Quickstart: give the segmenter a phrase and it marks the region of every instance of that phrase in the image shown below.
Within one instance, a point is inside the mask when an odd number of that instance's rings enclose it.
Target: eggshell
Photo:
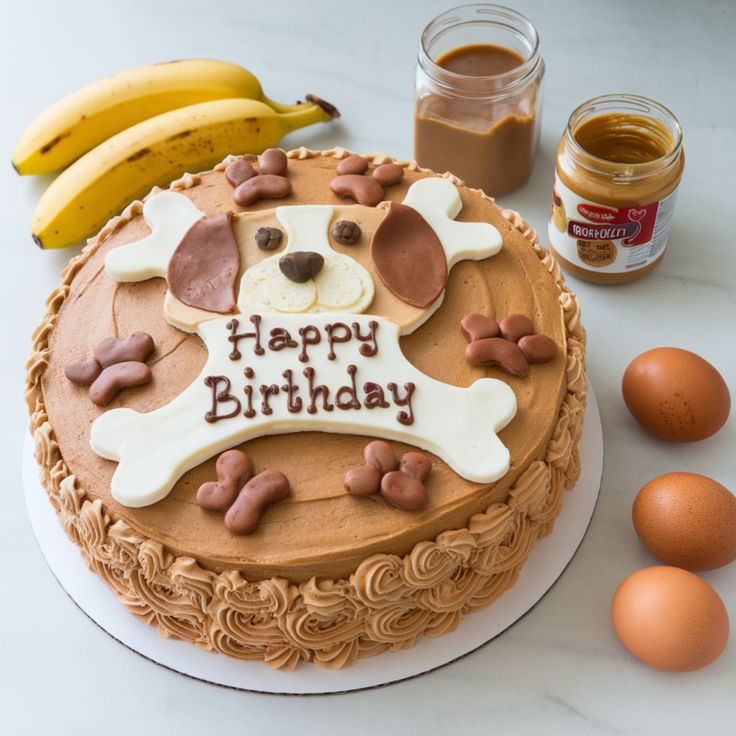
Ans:
[[[709,570],[724,566],[736,559],[736,497],[725,487],[707,476],[684,472],[675,472],[656,477],[641,488],[633,504],[632,517],[636,533],[650,552],[667,564],[694,570]]]
[[[624,646],[636,657],[653,667],[674,672],[692,671],[709,665],[719,657],[726,645],[729,633],[729,619],[723,602],[710,585],[692,573],[675,567],[659,566],[641,569],[625,578],[614,595],[611,612],[614,629]]]
[[[660,438],[676,442],[690,442],[704,439],[714,434],[726,423],[730,410],[730,396],[728,388],[720,373],[709,363],[694,353],[676,348],[656,348],[641,354],[630,363],[624,374],[622,386],[624,400],[633,417],[649,432]]]

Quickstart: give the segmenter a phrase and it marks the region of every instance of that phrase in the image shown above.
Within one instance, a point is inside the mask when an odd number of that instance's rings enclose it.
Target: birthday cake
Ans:
[[[551,531],[566,490],[577,480],[586,388],[584,340],[576,297],[566,287],[556,264],[525,220],[448,174],[441,175],[380,155],[356,156],[340,149],[322,152],[270,150],[260,156],[229,158],[211,171],[185,176],[114,217],[69,265],[35,336],[27,377],[27,399],[42,482],[68,536],[132,614],[157,627],[159,633],[237,658],[262,660],[281,670],[306,662],[332,668],[452,631],[466,614],[489,604],[513,584],[535,541]]]

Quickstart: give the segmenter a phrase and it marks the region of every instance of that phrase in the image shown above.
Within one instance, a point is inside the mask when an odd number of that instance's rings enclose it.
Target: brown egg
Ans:
[[[723,602],[710,585],[694,574],[676,567],[660,566],[645,568],[631,574],[620,584],[613,598],[611,612],[614,629],[624,646],[635,656],[651,666],[668,671],[681,672],[703,668],[717,659],[725,648],[729,633],[729,618]]]
[[[622,388],[624,400],[631,414],[646,430],[660,438],[676,442],[690,442],[704,439],[716,433],[726,422],[730,409],[730,396],[728,388],[720,373],[709,363],[694,353],[676,348],[656,348],[641,354],[631,362],[624,373]]]
[[[725,487],[708,477],[694,473],[676,472],[656,477],[641,488],[633,504],[632,514],[635,531],[648,550],[665,563],[693,570],[711,570],[725,565],[736,559],[736,497]]]

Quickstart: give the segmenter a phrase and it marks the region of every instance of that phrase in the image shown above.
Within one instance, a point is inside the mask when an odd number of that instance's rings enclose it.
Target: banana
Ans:
[[[194,59],[142,66],[98,80],[63,98],[36,118],[23,133],[12,156],[12,163],[19,174],[46,174],[65,167],[108,138],[131,126],[161,113],[210,100],[228,98],[249,98],[263,101],[279,112],[291,112],[297,107],[275,103],[264,96],[260,82],[251,72],[235,64],[218,60]]]
[[[166,184],[186,171],[199,171],[209,168],[229,154],[259,152],[274,145],[286,134],[301,127],[340,116],[336,109],[318,98],[308,97],[309,102],[299,105],[291,112],[279,113],[263,102],[249,99],[226,99],[204,102],[161,114],[130,127],[105,141],[80,158],[54,180],[39,200],[33,216],[33,239],[44,249],[67,247],[97,231],[107,220],[131,201],[147,193],[153,186]]]

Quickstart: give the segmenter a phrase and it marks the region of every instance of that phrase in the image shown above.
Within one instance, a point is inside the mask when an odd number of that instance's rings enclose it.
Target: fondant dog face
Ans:
[[[149,197],[142,211],[152,233],[143,240],[111,250],[106,256],[106,272],[117,281],[136,281],[162,275],[169,280],[164,312],[170,323],[200,335],[209,355],[199,377],[167,404],[145,414],[123,407],[102,413],[93,424],[89,442],[98,456],[119,462],[110,484],[114,498],[127,506],[145,506],[164,498],[183,473],[222,451],[260,436],[307,430],[356,434],[405,442],[436,454],[461,476],[484,484],[499,479],[509,468],[510,454],[496,435],[516,413],[516,398],[507,383],[482,377],[466,388],[445,384],[421,372],[403,354],[399,339],[427,319],[442,301],[448,273],[457,260],[488,258],[501,248],[501,235],[490,224],[454,222],[462,204],[456,187],[447,179],[435,178],[414,182],[402,204],[383,203],[377,207],[316,205],[295,206],[206,217],[185,195],[168,191]],[[353,220],[363,231],[362,241],[341,247],[328,233],[335,219]],[[259,251],[254,238],[259,227],[283,227],[281,250]]]
[[[334,250],[328,238],[328,231],[335,212],[333,206],[306,205],[276,208],[274,216],[287,235],[285,246],[273,255],[246,269],[241,279],[238,297],[238,307],[241,312],[268,312],[297,313],[334,312],[363,313],[369,308],[374,296],[374,281],[366,269],[352,257]],[[284,257],[298,257],[302,254],[316,254],[323,260],[317,274],[303,281],[296,281],[284,274],[281,269]]]
[[[449,269],[461,259],[484,259],[497,253],[503,243],[499,232],[488,223],[454,221],[462,206],[458,189],[446,178],[429,178],[414,182],[402,204],[384,203],[374,208],[361,206],[299,205],[207,218],[185,195],[168,191],[155,195],[145,202],[143,214],[152,232],[146,239],[112,250],[106,258],[107,273],[117,281],[136,281],[156,276],[165,276],[170,284],[165,303],[166,320],[185,331],[194,331],[200,323],[226,313],[278,312],[287,314],[336,312],[357,314],[367,312],[385,317],[398,324],[403,335],[420,326],[441,304]],[[331,225],[340,218],[358,223],[364,233],[360,243],[341,247],[329,236]],[[277,251],[263,252],[255,245],[255,231],[265,225],[283,230],[282,246]],[[321,267],[310,277],[295,280],[282,263],[286,256],[316,260]]]

